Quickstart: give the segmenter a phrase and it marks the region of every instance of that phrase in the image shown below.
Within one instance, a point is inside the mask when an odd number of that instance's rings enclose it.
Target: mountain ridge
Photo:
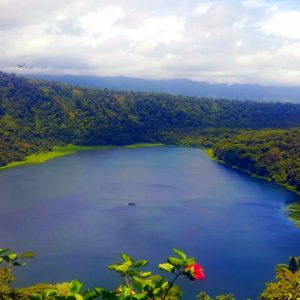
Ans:
[[[105,88],[119,90],[131,90],[137,92],[155,92],[168,93],[178,95],[217,98],[222,98],[238,100],[267,101],[274,101],[285,102],[300,103],[300,87],[292,86],[267,86],[256,84],[231,84],[211,83],[194,81],[186,79],[150,79],[121,76],[90,76],[68,75],[52,75],[40,74],[38,75],[28,74],[24,76],[31,78],[62,82],[69,84],[95,88]]]

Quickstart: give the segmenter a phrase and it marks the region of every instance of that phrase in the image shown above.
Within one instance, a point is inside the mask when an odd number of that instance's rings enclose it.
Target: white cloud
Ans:
[[[155,39],[159,43],[167,43],[176,42],[180,41],[183,37],[184,27],[184,22],[177,18],[172,16],[169,16],[164,18],[160,17],[161,18],[150,18],[145,20],[143,24],[135,31],[133,33],[136,39],[139,40]]]
[[[193,12],[198,15],[201,15],[206,13],[212,5],[212,3],[201,3],[199,4],[198,4],[196,8]]]
[[[186,78],[214,82],[229,82],[300,85],[300,8],[295,0],[272,1],[268,0],[214,0],[210,1],[186,0],[113,0],[109,1],[101,0],[43,0],[0,0],[0,39],[1,49],[0,66],[3,71],[9,71],[62,74],[66,73],[88,75],[118,75],[155,78]],[[16,64],[26,62],[27,69],[21,70],[16,68]]]
[[[124,18],[125,14],[122,8],[117,6],[108,6],[89,13],[79,18],[79,22],[82,28],[86,34],[96,38],[101,37],[104,39],[111,37],[118,33],[114,25],[116,21],[120,20],[120,19]]]
[[[241,39],[237,41],[236,44],[237,47],[243,47],[244,44],[243,39]]]
[[[269,19],[265,20],[262,24],[262,28],[265,33],[270,34],[276,35],[280,37],[292,39],[300,39],[300,10],[292,10],[284,12],[282,12],[278,10],[276,10]]]
[[[270,3],[268,1],[264,0],[244,0],[240,3],[246,7],[262,8],[269,7],[270,5]]]

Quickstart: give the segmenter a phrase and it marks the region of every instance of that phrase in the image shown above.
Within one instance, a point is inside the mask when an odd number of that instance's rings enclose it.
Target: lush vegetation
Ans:
[[[7,165],[0,167],[0,170],[6,169],[11,167],[24,165],[31,164],[40,163],[44,162],[53,158],[67,155],[75,153],[79,151],[87,150],[106,149],[110,147],[106,146],[78,146],[70,144],[63,146],[55,146],[49,151],[42,152],[42,151],[26,156],[23,160],[9,163]]]
[[[244,102],[219,99],[219,100],[168,95],[164,94],[126,92],[81,88],[58,83],[20,78],[0,72],[0,169],[23,164],[42,162],[55,157],[90,149],[104,149],[109,147],[133,144],[130,148],[146,145],[137,143],[159,143],[208,148],[207,153],[213,158],[254,175],[266,178],[300,193],[300,127],[300,105],[293,104]],[[173,281],[139,269],[148,263],[144,260],[135,261],[126,254],[121,254],[122,262],[109,267],[121,275],[125,281],[113,291],[108,291],[102,288],[82,291],[82,284],[75,280],[71,283],[55,284],[42,284],[22,289],[10,289],[9,285],[13,279],[11,272],[12,267],[23,265],[19,260],[31,257],[32,253],[27,252],[20,256],[3,248],[0,252],[0,266],[6,265],[0,268],[0,299],[140,299],[179,299],[181,295],[180,288],[173,283],[182,276],[192,280],[204,278],[203,269],[191,258],[187,258],[184,253],[175,249],[176,257],[170,257],[159,268],[173,275]],[[298,299],[300,295],[300,273],[297,261],[289,266],[280,265],[276,269],[276,281],[268,284],[260,299]],[[300,211],[299,204],[294,204],[289,207],[289,217],[294,220],[300,220]],[[216,300],[234,300],[234,295],[220,295]],[[201,300],[213,300],[203,292],[196,297]]]
[[[201,280],[205,280],[204,270],[192,257],[188,257],[183,251],[177,249],[173,249],[175,256],[168,257],[166,262],[159,264],[158,268],[173,278],[171,280],[161,275],[154,275],[149,271],[141,270],[148,264],[148,260],[136,260],[124,253],[120,255],[121,261],[109,266],[108,269],[115,271],[121,276],[122,280],[121,284],[117,286],[115,290],[107,290],[100,287],[96,287],[92,289],[83,289],[83,284],[76,280],[58,284],[51,284],[43,283],[25,288],[16,288],[12,289],[8,286],[13,281],[12,268],[18,266],[23,266],[27,264],[19,261],[25,259],[32,258],[36,255],[32,252],[28,251],[20,255],[11,251],[10,249],[0,249],[0,299],[11,300],[19,299],[44,300],[90,300],[94,299],[113,300],[179,300],[183,295],[181,289],[177,284],[178,280],[187,278],[194,281]],[[259,297],[262,300],[297,300],[300,296],[300,257],[291,257],[289,261],[289,265],[281,264],[276,266],[276,281],[267,283],[265,289]],[[222,295],[212,298],[204,292],[200,292],[199,294],[194,296],[199,300],[235,300],[234,294]]]
[[[240,129],[203,129],[194,134],[169,132],[164,135],[164,142],[184,146],[203,147],[209,157],[224,163],[230,166],[246,172],[252,175],[266,179],[283,186],[300,194],[300,128],[248,130]],[[295,204],[290,207],[289,212],[291,219],[300,220],[300,212],[299,205]]]
[[[26,79],[0,72],[0,167],[10,162],[23,160],[26,156],[40,151],[44,152],[51,149],[55,145],[73,144],[78,145],[123,145],[135,143],[147,143],[171,141],[172,134],[197,134],[207,128],[226,128],[230,129],[243,128],[247,129],[274,128],[283,128],[300,125],[300,105],[276,103],[260,103],[248,101],[233,101],[221,99],[217,100],[160,94],[126,92],[81,88],[59,83]]]
[[[49,151],[40,151],[36,153],[26,156],[23,160],[9,163],[7,165],[0,167],[0,171],[1,170],[17,166],[26,165],[30,164],[41,163],[57,157],[65,156],[66,155],[73,154],[79,151],[92,150],[101,150],[110,149],[118,146],[81,146],[68,144],[64,146],[55,146]],[[127,148],[150,147],[162,146],[162,144],[134,144],[125,146],[123,147]]]
[[[276,130],[245,131],[219,138],[219,140],[213,144],[213,156],[229,165],[258,176],[267,178],[276,183],[290,188],[296,191],[300,192],[300,129],[298,128]]]
[[[137,143],[158,143],[197,146],[213,149],[212,155],[219,160],[255,175],[267,178],[277,183],[288,186],[296,191],[300,191],[300,129],[290,127],[300,125],[300,105],[276,103],[241,102],[221,99],[217,100],[149,93],[140,93],[80,88],[64,84],[20,78],[0,72],[0,167],[9,167],[17,165],[40,162],[93,146],[106,145],[125,145]],[[270,130],[260,130],[264,128],[282,128]],[[74,146],[64,146],[71,143]]]
[[[128,300],[166,299],[171,300],[181,299],[182,295],[181,289],[175,283],[178,279],[187,278],[191,280],[205,280],[203,268],[196,262],[194,258],[189,257],[183,252],[177,249],[172,249],[176,256],[168,257],[166,262],[159,264],[158,268],[163,271],[170,274],[173,278],[169,280],[160,275],[154,275],[149,271],[140,270],[148,264],[147,260],[135,260],[127,254],[120,254],[121,262],[108,266],[109,269],[115,271],[122,277],[123,281],[114,291],[110,291],[103,288],[98,288],[82,290],[83,284],[75,280],[69,283],[58,284],[54,285],[44,284],[39,284],[28,288],[18,289],[10,289],[9,286],[13,279],[11,272],[13,266],[21,266],[25,264],[18,261],[20,259],[31,258],[34,256],[32,252],[26,252],[20,256],[9,249],[0,249],[0,264],[5,263],[6,265],[0,269],[0,299],[22,299],[49,300],[54,299],[77,300],[84,299],[89,300],[94,299],[115,300],[119,299]]]

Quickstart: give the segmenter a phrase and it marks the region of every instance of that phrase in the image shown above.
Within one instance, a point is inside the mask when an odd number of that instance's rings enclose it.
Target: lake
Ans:
[[[121,252],[125,252],[137,258],[150,259],[149,268],[157,273],[156,266],[172,254],[173,247],[184,250],[204,267],[207,278],[205,282],[182,280],[180,283],[185,293],[184,299],[194,299],[196,294],[203,290],[213,295],[232,292],[239,299],[254,298],[264,289],[264,282],[274,279],[274,265],[287,262],[290,255],[300,255],[300,232],[288,218],[285,209],[286,204],[297,199],[294,194],[268,182],[254,178],[212,161],[200,149],[172,147],[157,147],[151,148],[99,150],[83,152],[55,159],[42,164],[8,169],[0,173],[0,248],[10,247],[18,252],[34,250],[38,257],[29,261],[26,267],[16,269],[16,286],[23,286],[40,282],[54,282],[69,281],[76,278],[90,286],[113,288],[118,284],[119,277],[104,267],[117,261]],[[128,206],[128,202],[135,202],[136,206]]]

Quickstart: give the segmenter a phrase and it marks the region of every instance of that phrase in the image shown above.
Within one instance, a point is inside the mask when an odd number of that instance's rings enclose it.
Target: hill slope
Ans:
[[[203,98],[188,97],[163,94],[124,92],[73,87],[66,84],[20,78],[10,74],[0,73],[0,166],[12,161],[21,160],[24,156],[42,149],[49,149],[52,145],[70,143],[81,145],[121,145],[139,142],[158,142],[164,139],[164,135],[169,132],[195,133],[206,128],[243,128],[250,129],[295,127],[300,125],[300,105],[276,103],[261,103],[248,101],[214,100]]]
[[[227,164],[248,172],[255,175],[268,178],[274,182],[283,185],[287,185],[300,192],[300,128],[285,130],[273,130],[251,131],[244,132],[224,138],[219,139],[214,145],[214,156]]]

